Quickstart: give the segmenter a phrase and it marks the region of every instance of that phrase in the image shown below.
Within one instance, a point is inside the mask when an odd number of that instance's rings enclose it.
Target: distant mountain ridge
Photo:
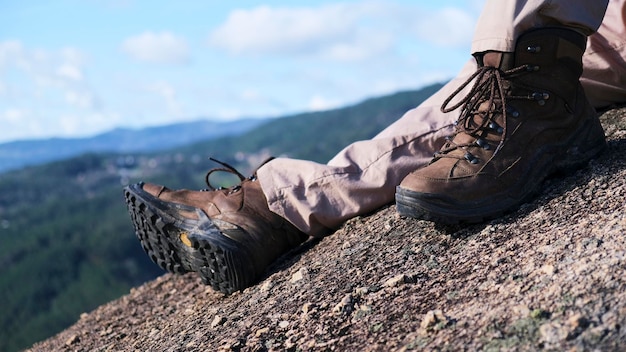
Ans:
[[[246,132],[268,121],[268,119],[242,119],[234,121],[220,121],[202,120],[138,129],[118,128],[92,137],[78,138],[54,138],[38,140],[22,140],[0,144],[0,173],[25,166],[35,165],[67,158],[90,152],[148,152],[168,149],[200,141],[226,136],[235,136]]]

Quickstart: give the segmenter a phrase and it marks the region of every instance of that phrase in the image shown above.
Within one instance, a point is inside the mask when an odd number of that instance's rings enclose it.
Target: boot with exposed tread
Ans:
[[[124,188],[124,195],[135,230],[144,250],[155,263],[165,270],[174,273],[198,272],[204,283],[225,294],[245,289],[260,279],[272,262],[304,241],[308,237],[283,218],[270,211],[259,183],[254,176],[246,178],[229,165],[222,163],[226,168],[212,169],[207,176],[208,190],[198,191],[185,190],[173,191],[163,186],[141,183],[130,185]],[[211,187],[208,177],[213,171],[227,171],[237,174],[242,182],[238,185],[227,189]]]

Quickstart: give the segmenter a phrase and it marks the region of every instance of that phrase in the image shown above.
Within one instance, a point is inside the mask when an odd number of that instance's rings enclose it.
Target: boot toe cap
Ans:
[[[144,183],[146,184],[142,184],[142,188],[144,191],[157,198],[165,191],[168,190],[167,187],[160,185],[149,183]]]

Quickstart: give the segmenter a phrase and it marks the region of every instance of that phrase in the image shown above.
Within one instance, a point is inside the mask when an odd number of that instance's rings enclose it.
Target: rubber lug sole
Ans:
[[[144,183],[140,183],[124,187],[124,194],[127,206],[138,238],[144,250],[152,261],[168,272],[179,274],[183,274],[187,272],[198,272],[203,282],[218,291],[228,294],[248,287],[255,279],[245,258],[251,258],[245,247],[239,243],[223,235],[221,231],[205,213],[199,209],[184,205],[165,202],[151,195],[142,189]],[[194,212],[198,215],[198,220],[189,219],[177,216],[179,211]]]

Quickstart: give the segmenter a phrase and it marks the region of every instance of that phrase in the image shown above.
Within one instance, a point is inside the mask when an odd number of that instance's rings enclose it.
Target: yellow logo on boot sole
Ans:
[[[192,243],[191,242],[188,237],[188,235],[186,232],[182,232],[179,236],[182,243],[189,247],[193,247]]]

